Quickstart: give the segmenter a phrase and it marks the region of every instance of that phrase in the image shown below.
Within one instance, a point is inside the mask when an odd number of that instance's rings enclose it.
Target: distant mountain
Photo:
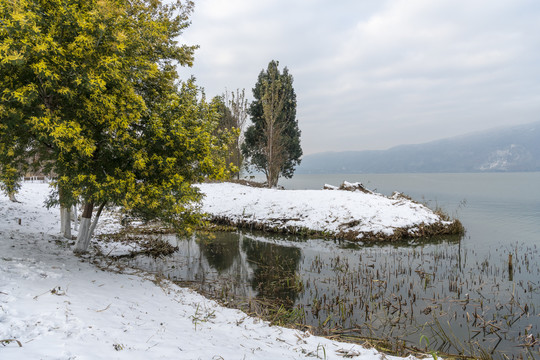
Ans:
[[[369,151],[329,152],[309,155],[304,156],[300,165],[297,169],[296,173],[406,173],[429,172],[502,172],[525,171],[540,171],[540,121],[530,124],[501,128],[415,145],[401,145],[387,150]]]

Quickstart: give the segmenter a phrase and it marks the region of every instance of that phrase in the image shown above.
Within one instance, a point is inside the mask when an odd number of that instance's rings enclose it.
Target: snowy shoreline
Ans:
[[[225,182],[223,183],[206,183],[197,185],[205,196],[201,210],[208,215],[211,222],[273,232],[309,235],[355,241],[397,241],[415,238],[462,233],[463,229],[458,220],[448,220],[438,213],[398,193],[388,197],[364,189],[362,185],[357,183],[344,183],[340,188],[326,184],[325,190],[284,190],[260,188]]]
[[[348,358],[364,360],[387,359],[399,359],[359,345],[334,341],[301,331],[274,326],[237,310],[225,308],[195,292],[141,271],[115,268],[114,262],[105,264],[103,259],[90,254],[80,257],[73,255],[71,242],[60,237],[59,210],[43,208],[43,202],[49,191],[48,185],[43,183],[24,183],[18,195],[19,203],[10,202],[6,196],[0,194],[0,359],[196,359],[311,359],[315,358],[338,359]],[[102,233],[118,229],[119,225],[105,215],[101,229]]]

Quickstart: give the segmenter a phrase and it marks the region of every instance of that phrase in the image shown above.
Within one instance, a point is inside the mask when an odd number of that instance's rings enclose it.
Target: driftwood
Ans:
[[[350,191],[355,192],[353,191],[358,191],[369,194],[373,194],[373,191],[367,189],[362,183],[358,182],[352,183],[345,181],[339,186],[340,187],[327,184],[323,185],[323,190],[339,190]]]

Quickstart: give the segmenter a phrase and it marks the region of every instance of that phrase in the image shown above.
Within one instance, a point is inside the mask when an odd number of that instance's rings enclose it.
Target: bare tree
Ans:
[[[237,89],[236,92],[226,90],[224,97],[225,104],[230,111],[235,127],[240,130],[238,136],[235,141],[233,152],[234,163],[238,168],[239,170],[236,175],[238,179],[239,179],[243,161],[241,150],[241,146],[244,141],[244,130],[248,113],[248,101],[245,97],[245,89]]]

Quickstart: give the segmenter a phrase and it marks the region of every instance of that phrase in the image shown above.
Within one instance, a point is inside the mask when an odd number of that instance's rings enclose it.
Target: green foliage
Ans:
[[[257,83],[253,89],[254,100],[251,104],[249,112],[253,124],[246,129],[245,141],[242,147],[243,155],[248,158],[250,163],[256,170],[265,172],[269,186],[276,186],[279,176],[292,177],[296,166],[300,163],[302,154],[300,143],[300,132],[296,115],[296,96],[293,86],[293,77],[289,73],[286,66],[281,74],[278,68],[280,62],[270,61],[267,69],[260,72]],[[276,132],[269,128],[268,113],[272,107],[277,112],[274,125],[278,132],[279,137],[274,136]],[[272,163],[276,158],[278,162],[277,173],[272,175]],[[272,147],[269,141],[272,137],[275,144]],[[267,106],[273,97],[274,105]]]
[[[1,119],[0,140],[14,136],[12,143],[0,149],[0,164],[7,169],[15,160],[8,160],[8,153],[16,154],[19,162],[31,151],[38,154],[42,164],[48,164],[47,171],[55,175],[55,185],[61,195],[59,200],[65,207],[77,199],[87,203],[105,203],[119,205],[128,211],[149,218],[158,217],[189,229],[189,224],[198,219],[192,213],[201,194],[190,185],[206,177],[221,178],[228,176],[222,153],[228,146],[229,138],[214,134],[218,119],[214,107],[207,103],[192,80],[178,83],[176,65],[188,66],[192,64],[195,47],[177,44],[176,39],[189,24],[188,18],[194,4],[190,1],[166,4],[156,0],[17,0],[0,0],[0,113]]]
[[[15,194],[19,190],[20,186],[18,179],[20,178],[19,173],[16,168],[15,168],[9,164],[5,164],[1,169],[0,174],[0,190],[4,191],[7,194]]]

